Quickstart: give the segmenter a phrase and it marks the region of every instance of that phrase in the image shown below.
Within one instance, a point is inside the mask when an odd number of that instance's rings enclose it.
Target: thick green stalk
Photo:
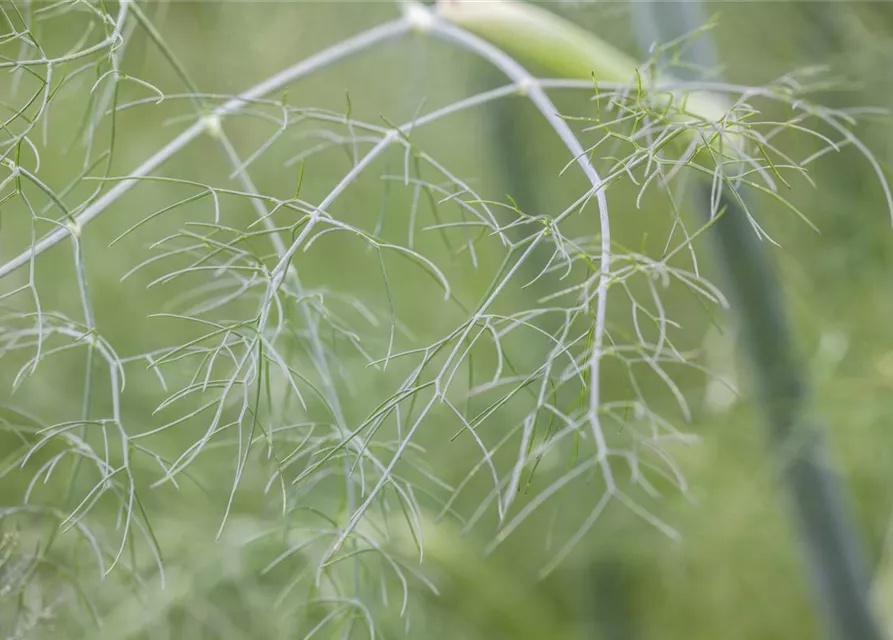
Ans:
[[[640,63],[582,28],[542,8],[516,0],[438,0],[437,9],[441,17],[483,37],[520,60],[532,62],[561,77],[583,79],[593,79],[599,82],[625,84],[635,80]],[[728,104],[719,96],[701,92],[690,92],[685,96],[686,112],[712,122],[720,122],[728,111]],[[658,84],[675,82],[670,76],[661,76]]]
[[[880,640],[883,636],[871,610],[868,577],[857,533],[839,482],[829,467],[822,429],[809,414],[809,397],[805,373],[793,345],[781,300],[781,293],[765,252],[765,245],[757,237],[740,207],[727,196],[724,201],[727,211],[714,226],[714,234],[732,305],[737,312],[744,348],[751,360],[757,395],[770,429],[773,449],[779,460],[789,495],[789,505],[793,512],[819,604],[833,638],[844,640]],[[703,207],[709,211],[709,191],[702,188]]]

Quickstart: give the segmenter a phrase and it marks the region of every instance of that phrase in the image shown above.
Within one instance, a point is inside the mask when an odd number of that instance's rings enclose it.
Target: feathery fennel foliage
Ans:
[[[238,628],[238,611],[271,637],[411,635],[414,593],[439,590],[423,559],[444,556],[450,529],[492,531],[489,553],[532,518],[554,519],[555,540],[543,576],[557,568],[615,502],[674,539],[680,535],[654,507],[663,491],[690,491],[673,451],[696,440],[681,428],[692,412],[679,372],[705,370],[703,358],[664,300],[687,291],[709,318],[727,304],[699,261],[698,240],[707,229],[682,211],[686,192],[697,179],[713,184],[711,221],[722,215],[718,194],[751,192],[808,219],[785,194],[810,183],[808,166],[828,152],[854,146],[874,166],[890,199],[880,166],[851,128],[864,109],[830,109],[810,99],[825,80],[811,72],[787,75],[763,86],[663,81],[644,64],[621,78],[539,79],[516,59],[428,6],[404,3],[400,16],[336,43],[234,95],[206,92],[167,38],[154,5],[126,1],[0,4],[2,95],[0,355],[5,386],[0,481],[18,491],[20,502],[0,506],[0,522],[35,541],[33,564],[66,588],[53,614],[83,624],[87,638],[167,630],[177,636],[218,624],[220,635]],[[313,96],[289,88],[312,74],[336,73],[333,64],[410,37],[445,43],[494,65],[506,77],[503,85],[398,119],[386,113],[367,119],[349,89],[341,111],[314,106]],[[563,149],[567,165],[541,166],[540,176],[575,189],[562,210],[526,211],[455,167],[425,135],[489,104],[509,100],[530,102]],[[615,218],[656,199],[664,213],[661,242],[629,247],[612,232]],[[144,79],[128,72],[128,60],[147,51],[165,61],[167,71]],[[139,611],[97,588],[100,577],[141,595]],[[135,131],[135,113],[182,128],[178,134]],[[132,165],[127,144],[148,134],[156,152]],[[590,99],[586,111],[564,114],[554,105],[559,94]],[[811,138],[817,148],[801,158],[789,150],[792,135]],[[710,112],[689,108],[688,95],[709,96]],[[585,504],[562,502],[570,487],[584,487]],[[747,212],[755,234],[772,241],[761,219]],[[168,555],[191,558],[194,567],[168,566]],[[194,501],[206,501],[214,516],[189,512]],[[264,569],[246,578],[241,564]],[[433,447],[461,452],[434,457]]]

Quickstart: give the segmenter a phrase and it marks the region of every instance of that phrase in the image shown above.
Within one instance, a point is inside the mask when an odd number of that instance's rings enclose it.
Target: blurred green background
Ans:
[[[703,438],[699,445],[671,450],[691,485],[688,497],[667,486],[660,500],[645,499],[648,508],[681,534],[676,543],[617,503],[613,504],[558,569],[542,581],[536,575],[576,527],[543,509],[485,559],[482,552],[495,535],[492,513],[466,535],[449,519],[427,531],[423,572],[438,586],[437,597],[416,581],[410,588],[409,629],[394,615],[396,604],[371,606],[383,637],[496,639],[601,638],[629,639],[814,638],[821,632],[759,413],[747,399],[746,376],[741,381],[745,399],[719,408],[708,403],[704,374],[682,371],[678,383],[695,410],[688,430]],[[893,553],[889,530],[893,493],[893,229],[877,178],[853,148],[823,158],[810,167],[817,189],[799,180],[788,195],[820,230],[819,235],[768,198],[760,203],[761,220],[782,246],[772,251],[814,389],[815,411],[828,430],[833,459],[850,495],[873,573],[879,611],[893,624]],[[214,541],[232,484],[235,453],[225,448],[202,456],[191,469],[195,482],[141,492],[167,567],[167,587],[161,590],[145,543],[133,547],[139,580],[120,567],[103,579],[82,545],[59,538],[21,596],[0,594],[0,616],[14,616],[22,607],[47,614],[23,638],[302,638],[321,617],[303,609],[308,585],[279,599],[284,587],[303,567],[284,565],[267,574],[261,571],[284,547],[244,542],[281,521],[259,454],[252,457],[222,539]],[[714,36],[728,81],[761,85],[803,66],[823,65],[853,86],[821,95],[829,106],[888,106],[893,95],[893,5],[882,3],[779,2],[705,2],[705,12],[719,14]],[[400,14],[387,2],[149,2],[142,7],[203,93],[233,95],[307,55]],[[149,183],[137,186],[82,234],[97,329],[124,357],[189,340],[194,330],[184,323],[148,317],[186,287],[144,287],[166,270],[158,264],[121,283],[120,277],[150,253],[146,246],[181,227],[184,219],[210,219],[208,201],[177,208],[110,248],[109,243],[136,221],[195,191],[180,185]],[[506,202],[506,192],[534,213],[558,213],[584,191],[584,181],[572,169],[558,177],[568,155],[529,104],[514,98],[455,115],[420,131],[412,141],[475,187],[483,198]],[[346,111],[367,123],[400,122],[504,82],[481,61],[447,44],[413,34],[333,65],[292,85],[286,94],[289,105]],[[52,425],[80,414],[85,352],[75,351],[48,359],[13,395],[10,384],[24,361],[21,353],[4,354],[0,362],[0,400]],[[380,310],[388,307],[377,258],[356,239],[322,239],[297,262],[304,284],[352,295]],[[345,192],[334,208],[343,219],[370,230],[380,218],[382,237],[406,243],[412,189],[381,175],[402,175],[402,152],[393,150]],[[58,190],[83,171],[84,150],[75,143],[97,74],[92,70],[73,78],[55,97],[42,141],[40,177]],[[395,260],[389,273],[396,314],[415,338],[400,338],[402,348],[441,336],[463,318],[422,271]],[[188,124],[189,102],[172,98],[119,113],[111,175],[125,175]],[[417,247],[441,266],[466,305],[481,299],[500,262],[495,243],[482,245],[477,271],[464,258],[452,260],[436,233],[419,229],[435,222],[427,210],[419,214]],[[446,411],[433,414],[418,436],[424,459],[443,481],[455,486],[481,456],[472,441],[450,439],[459,426]],[[610,192],[615,235],[623,242],[660,252],[669,222],[660,197],[634,208],[634,191],[619,185]],[[715,363],[732,375],[731,331],[713,329],[703,307],[681,288],[665,299],[687,348],[706,348]],[[345,411],[355,425],[389,393],[405,368],[377,375],[353,351],[343,351]],[[251,166],[259,192],[285,198],[293,195],[300,170],[286,161],[320,140],[289,131]],[[623,50],[636,53],[635,34],[626,2],[548,4]],[[35,276],[43,308],[78,316],[80,301],[66,242],[40,258]],[[214,140],[199,139],[157,173],[238,189]],[[187,91],[163,56],[141,28],[133,30],[121,69],[173,95]],[[351,167],[350,148],[338,147],[314,155],[305,164],[301,198],[318,203]],[[151,412],[165,396],[151,372],[129,372],[124,421],[137,433],[157,424]],[[55,53],[72,47],[96,17],[85,11],[61,12],[41,25],[41,45]],[[0,209],[0,249],[4,263],[31,243],[28,209],[15,199]],[[19,532],[18,555],[42,550],[57,520],[3,511],[2,530]],[[239,116],[225,126],[244,159],[277,129],[267,120]],[[18,505],[44,457],[0,476],[0,506]],[[893,138],[889,119],[875,118],[856,129],[886,168]],[[561,497],[561,510],[588,514],[601,490],[594,483],[575,485]],[[176,458],[204,430],[199,420],[165,436],[157,448]],[[33,78],[2,69],[0,99],[20,107]],[[37,487],[32,502],[65,509],[66,473],[58,472],[53,482]],[[101,502],[90,516],[115,547],[117,502]],[[489,491],[485,479],[477,478],[454,505],[469,517]],[[15,461],[27,436],[11,428],[0,433],[0,460]],[[591,116],[586,94],[555,93],[562,114]],[[226,222],[245,227],[254,217],[246,200],[224,200]],[[616,371],[606,370],[605,397],[621,397],[628,391]],[[123,82],[118,103],[152,95],[144,86]],[[672,413],[672,399],[654,383],[651,408]],[[793,136],[786,150],[802,158],[817,140]],[[381,355],[388,332],[368,328],[370,352]],[[542,345],[514,345],[520,362],[535,361]],[[4,279],[3,294],[27,283],[26,268]],[[514,167],[505,167],[506,118],[510,118]],[[66,200],[75,204],[97,186],[84,181]],[[27,294],[5,299],[7,308],[29,310]],[[315,637],[346,637],[343,625],[322,628]],[[318,505],[332,505],[335,493],[321,485]],[[110,399],[97,392],[95,411],[102,414]],[[109,135],[107,120],[96,136],[101,146]],[[2,55],[14,59],[17,45],[6,44]],[[580,221],[576,234],[594,226],[593,219]],[[24,421],[6,409],[7,425]],[[92,606],[103,623],[98,628],[88,612]],[[507,296],[533,295],[515,286]],[[139,483],[153,482],[147,467]]]

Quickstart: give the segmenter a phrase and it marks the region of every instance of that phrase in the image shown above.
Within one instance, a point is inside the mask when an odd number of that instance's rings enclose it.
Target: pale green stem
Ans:
[[[636,81],[641,64],[634,59],[575,24],[545,9],[517,0],[439,0],[437,4],[438,14],[444,19],[479,35],[521,60],[526,60],[548,69],[558,76],[610,83],[628,84]],[[684,99],[687,113],[711,122],[721,122],[728,111],[728,104],[720,97],[706,92],[689,92],[677,98]],[[654,83],[658,85],[673,83],[674,79],[665,74]],[[649,78],[640,78],[644,83]]]

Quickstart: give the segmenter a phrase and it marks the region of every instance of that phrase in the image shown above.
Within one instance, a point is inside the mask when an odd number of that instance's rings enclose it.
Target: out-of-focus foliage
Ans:
[[[635,390],[621,364],[602,367],[602,402],[617,403],[616,422],[604,421],[613,447],[649,446],[630,399],[640,392],[653,415],[671,416],[660,443],[671,464],[636,487],[635,465],[616,467],[635,508],[615,500],[594,512],[605,489],[601,475],[584,466],[593,445],[582,436],[543,446],[585,402],[585,366],[563,363],[573,380],[550,398],[554,418],[524,422],[535,396],[524,389],[494,410],[478,442],[462,426],[500,396],[487,381],[537,369],[553,345],[543,331],[507,335],[502,354],[488,345],[441,378],[481,394],[456,393],[436,407],[427,387],[386,423],[368,448],[340,444],[413,378],[415,360],[385,356],[440,340],[468,319],[506,268],[500,234],[523,249],[515,204],[537,225],[559,216],[589,188],[567,153],[529,102],[513,97],[467,109],[408,132],[342,192],[330,213],[349,230],[322,234],[287,263],[294,266],[268,327],[255,323],[258,302],[284,253],[270,244],[274,230],[287,248],[307,227],[307,217],[394,127],[506,82],[470,53],[413,32],[321,69],[229,117],[216,121],[191,144],[134,187],[78,233],[3,279],[0,379],[0,633],[11,638],[248,638],[367,637],[456,638],[809,638],[817,636],[807,585],[754,408],[695,368],[673,368],[673,385],[692,412],[688,425],[665,381],[654,375]],[[84,209],[62,211],[111,188],[200,117],[279,70],[401,13],[393,3],[141,2],[122,18],[118,4],[3,2],[0,83],[8,171],[0,175],[0,264]],[[761,198],[759,223],[781,246],[773,251],[839,469],[852,495],[877,579],[879,609],[889,611],[893,536],[888,533],[893,493],[893,400],[893,229],[879,178],[850,144],[807,165],[815,188],[773,156],[791,185],[778,191],[820,231],[816,233],[777,198]],[[727,82],[764,87],[804,67],[828,66],[806,79],[829,83],[809,99],[856,116],[850,128],[888,169],[893,131],[888,117],[858,108],[890,104],[893,10],[884,3],[724,3],[708,4]],[[653,188],[640,200],[632,173],[608,189],[614,244],[624,252],[659,256],[677,220],[700,224],[684,200],[670,213],[666,196]],[[703,303],[687,285],[660,290],[678,350],[736,383],[731,328],[721,308]],[[550,254],[505,288],[490,316],[432,358],[508,328],[501,320],[568,286],[554,273],[537,278]],[[636,50],[627,7],[620,2],[548,5],[628,53]],[[591,90],[549,93],[585,146],[594,144],[605,131]],[[598,267],[577,258],[597,244],[597,213],[592,203],[566,222],[576,284],[590,281]],[[327,555],[424,410],[406,457],[336,557]],[[238,368],[241,356],[254,367],[252,393],[201,411]],[[828,146],[825,139],[790,128],[778,136],[778,147],[798,161]],[[496,519],[504,507],[509,522],[577,468],[576,480],[503,538]],[[511,110],[515,144],[509,162],[496,146],[499,109]],[[617,341],[635,340],[627,303],[608,316]],[[755,121],[789,123],[790,106],[763,102]],[[226,292],[238,293],[206,324],[187,320]],[[710,280],[710,247],[701,236],[692,243]],[[566,324],[583,352],[588,317]],[[578,542],[548,576],[538,578],[579,531]],[[58,63],[15,66],[27,58],[55,57]],[[613,159],[597,150],[592,162],[603,170]],[[513,473],[515,459],[531,452],[530,465]],[[490,462],[506,489],[494,495]],[[481,458],[511,433],[510,447]],[[438,272],[452,285],[447,304]],[[488,210],[504,227],[486,228]],[[98,42],[89,56],[65,58]],[[228,268],[240,278],[212,280]],[[277,336],[260,341],[258,325]]]

